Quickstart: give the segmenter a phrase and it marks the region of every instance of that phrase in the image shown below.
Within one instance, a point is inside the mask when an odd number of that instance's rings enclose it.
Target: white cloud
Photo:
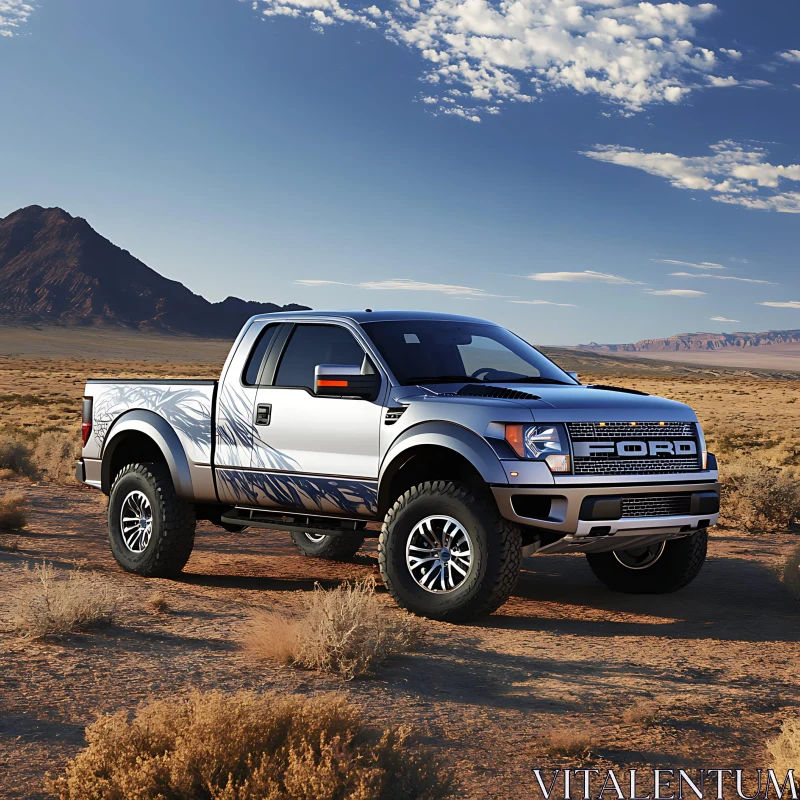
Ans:
[[[34,10],[34,6],[22,0],[0,0],[0,36],[6,37],[10,37],[18,33],[18,28],[26,22]]]
[[[511,300],[510,302],[514,304],[533,305],[545,305],[565,307],[578,307],[574,304],[568,303],[559,303],[543,300]]]
[[[368,281],[356,283],[350,283],[330,280],[302,279],[296,280],[294,283],[311,287],[331,285],[345,286],[370,290],[409,291],[435,292],[463,298],[480,298],[501,297],[501,295],[495,295],[478,288],[458,285],[431,283],[401,278],[378,281]]]
[[[302,17],[318,28],[320,12],[329,21],[352,22],[378,29],[387,38],[417,51],[427,66],[424,79],[437,89],[438,110],[470,118],[486,112],[486,107],[517,101],[530,102],[548,90],[568,88],[580,93],[598,95],[630,114],[652,103],[680,103],[694,88],[720,81],[729,86],[734,77],[711,80],[721,60],[715,51],[692,43],[697,34],[696,26],[709,20],[718,10],[714,3],[642,2],[635,0],[391,0],[365,9],[353,0],[255,0],[254,6],[270,17]],[[733,61],[742,55],[737,51],[723,48],[719,52]]]
[[[759,305],[777,308],[783,308],[800,309],[800,301],[794,301],[776,302],[762,302],[757,304]]]
[[[713,321],[729,323],[739,323],[739,320],[731,319],[720,316],[716,316],[709,318]]]
[[[671,289],[667,290],[648,290],[648,293],[652,295],[665,296],[694,297],[703,296],[707,294],[706,292],[686,289]]]
[[[720,48],[719,52],[720,52],[726,55],[730,58],[737,61],[742,59],[742,54],[739,50],[724,48]]]
[[[793,49],[777,53],[780,57],[792,63],[800,63],[800,50]]]
[[[734,276],[698,273],[676,272],[674,273],[670,273],[670,276],[675,277],[700,278],[706,278],[722,280],[727,280],[759,284],[778,285],[774,282],[765,280],[746,278]]]
[[[727,269],[724,265],[713,262],[702,262],[698,263],[669,259],[650,259],[654,262],[680,266],[691,267],[701,269]]]
[[[636,281],[616,275],[588,270],[580,272],[548,272],[536,273],[526,276],[529,280],[540,281],[567,282],[597,282],[613,284],[622,284],[641,285],[641,282]]]
[[[728,259],[733,262],[747,264],[751,263],[747,260],[749,259],[732,257]]]
[[[774,165],[767,160],[769,153],[763,147],[741,145],[727,139],[710,147],[711,155],[686,157],[668,153],[651,153],[620,145],[598,145],[583,154],[593,159],[622,166],[631,167],[665,179],[674,187],[687,190],[710,192],[713,200],[750,209],[775,211],[785,213],[800,213],[800,164]]]

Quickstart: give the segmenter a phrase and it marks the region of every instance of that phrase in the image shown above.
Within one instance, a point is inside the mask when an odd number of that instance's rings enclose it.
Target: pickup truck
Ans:
[[[257,527],[288,532],[307,556],[345,560],[352,557],[380,523],[378,558],[382,578],[395,602],[416,614],[454,622],[499,609],[514,589],[523,555],[584,552],[593,573],[612,590],[635,593],[672,592],[690,583],[700,571],[706,555],[707,529],[718,521],[719,489],[716,459],[708,453],[696,414],[686,405],[633,390],[580,383],[534,347],[501,326],[479,319],[434,313],[366,312],[296,312],[255,316],[247,322],[232,347],[218,381],[148,380],[88,380],[83,403],[83,448],[76,478],[107,493],[110,548],[122,568],[149,577],[178,575],[190,557],[198,518],[234,531]]]

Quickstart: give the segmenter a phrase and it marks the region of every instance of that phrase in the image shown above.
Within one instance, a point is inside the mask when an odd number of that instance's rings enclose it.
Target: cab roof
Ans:
[[[311,311],[281,312],[257,315],[254,319],[286,320],[284,321],[311,319],[347,319],[360,324],[374,322],[423,320],[479,323],[495,325],[496,323],[480,318],[436,312],[400,310],[352,311]]]

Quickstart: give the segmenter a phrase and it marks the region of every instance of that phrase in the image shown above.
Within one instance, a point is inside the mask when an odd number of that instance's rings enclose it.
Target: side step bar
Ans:
[[[225,523],[250,527],[259,527],[290,532],[308,533],[318,535],[337,536],[363,530],[367,523],[355,520],[341,520],[333,519],[329,520],[302,514],[289,514],[277,512],[265,512],[261,510],[240,508],[235,508],[221,516],[221,521]]]

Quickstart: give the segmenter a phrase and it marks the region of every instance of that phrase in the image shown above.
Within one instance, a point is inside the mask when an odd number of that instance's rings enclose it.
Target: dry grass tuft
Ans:
[[[298,618],[272,612],[261,612],[254,615],[249,633],[244,642],[246,649],[253,655],[310,669],[316,669],[339,675],[348,680],[371,673],[375,667],[393,655],[415,650],[422,641],[425,629],[418,619],[387,607],[374,595],[375,580],[370,579],[351,585],[344,585],[328,592],[318,586],[306,599],[305,613]]]
[[[635,703],[624,710],[621,716],[623,721],[628,724],[637,724],[648,725],[654,723],[658,718],[660,711],[660,705],[654,701],[644,700]]]
[[[155,592],[150,597],[148,601],[148,606],[153,612],[161,614],[166,613],[170,608],[169,603],[165,595],[160,592]]]
[[[38,471],[33,459],[31,447],[24,440],[4,432],[0,437],[0,469],[10,472],[14,475],[32,478],[36,476]]]
[[[567,728],[552,730],[546,738],[545,748],[548,755],[575,758],[586,758],[596,749],[596,744],[586,733]]]
[[[26,497],[20,492],[9,492],[0,497],[0,530],[21,530],[27,523],[26,507],[27,503]]]
[[[783,580],[789,590],[797,600],[800,600],[800,545],[792,551],[784,567]]]
[[[42,562],[29,571],[29,582],[14,598],[11,610],[11,625],[14,632],[27,638],[39,639],[51,635],[64,634],[112,624],[118,611],[121,599],[121,594],[106,581],[95,574],[76,571],[58,574],[52,565]]]
[[[796,775],[800,775],[800,717],[784,721],[780,735],[768,743],[767,748],[771,758],[771,766],[775,771],[777,776],[785,776],[788,770],[792,769]]]
[[[723,519],[725,523],[749,532],[783,531],[800,517],[800,485],[790,472],[769,468],[763,465],[749,465],[742,467],[733,467],[723,480],[722,503]]]
[[[135,798],[139,800],[264,800],[271,797],[275,800],[442,800],[455,794],[454,776],[434,755],[410,748],[408,729],[391,728],[378,735],[365,729],[359,711],[340,696],[299,697],[195,691],[185,700],[163,699],[139,708],[131,721],[125,711],[101,717],[86,730],[88,746],[69,763],[63,776],[50,781],[49,790],[60,800],[95,800],[99,798]]]
[[[81,447],[79,439],[75,436],[59,431],[45,431],[38,439],[34,453],[35,461],[47,480],[58,483],[72,483],[75,467],[75,462],[80,456]]]

